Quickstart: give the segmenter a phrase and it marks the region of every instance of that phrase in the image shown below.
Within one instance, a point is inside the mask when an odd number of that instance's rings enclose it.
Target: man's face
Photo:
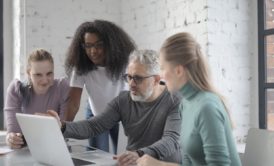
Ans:
[[[154,91],[155,81],[155,76],[147,74],[146,67],[146,66],[137,62],[130,62],[127,69],[127,76],[126,78],[128,82],[130,90],[130,93],[132,100],[136,101],[140,101],[145,102],[149,101],[149,100],[152,95]]]

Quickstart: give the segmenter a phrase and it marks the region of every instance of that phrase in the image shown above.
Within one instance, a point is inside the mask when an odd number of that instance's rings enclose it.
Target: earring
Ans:
[[[28,82],[27,85],[30,90],[32,87],[32,83],[30,78],[28,78]]]

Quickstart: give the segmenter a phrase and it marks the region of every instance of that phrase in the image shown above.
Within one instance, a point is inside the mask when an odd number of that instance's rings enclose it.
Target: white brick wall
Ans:
[[[180,31],[186,31],[191,33],[196,37],[209,61],[212,74],[213,80],[217,88],[226,98],[228,106],[236,125],[234,132],[237,142],[241,143],[245,141],[245,136],[249,127],[256,127],[257,123],[258,101],[256,96],[258,96],[257,83],[257,33],[256,0],[246,0],[240,1],[236,0],[224,1],[216,0],[200,1],[178,0],[174,1],[170,0],[141,0],[137,1],[131,0],[122,0],[122,22],[123,26],[133,37],[140,48],[147,48],[158,49],[166,37]]]
[[[184,31],[190,32],[196,37],[209,61],[214,83],[215,83],[219,91],[225,96],[232,115],[236,123],[236,127],[234,131],[237,142],[239,143],[244,142],[248,127],[258,127],[258,85],[257,70],[258,66],[257,57],[257,7],[256,0],[227,0],[223,1],[217,0],[196,0],[192,1],[186,0],[76,0],[49,0],[45,1],[41,0],[24,0],[22,3],[21,18],[25,19],[21,29],[25,26],[24,33],[26,37],[21,44],[26,47],[24,51],[21,47],[21,55],[24,59],[26,54],[30,52],[33,48],[42,47],[51,51],[55,59],[56,76],[58,77],[64,74],[64,70],[63,66],[66,52],[72,36],[80,23],[87,20],[91,20],[96,18],[109,20],[121,25],[132,37],[136,42],[139,48],[149,48],[158,50],[165,38],[177,32]],[[25,68],[24,63],[21,68]]]
[[[181,31],[185,31],[192,32],[195,36],[199,36],[198,41],[203,45],[205,45],[207,40],[207,33],[206,25],[207,9],[203,8],[206,4],[206,1],[169,0],[127,0],[122,0],[122,26],[126,29],[136,42],[140,49],[145,48],[149,48],[158,50],[165,38],[177,32]]]
[[[108,1],[100,0],[57,0],[49,0],[45,1],[41,0],[25,0],[25,14],[22,12],[23,16],[26,20],[25,25],[26,39],[26,55],[33,49],[38,47],[42,47],[47,49],[53,54],[56,63],[55,67],[56,72],[56,76],[64,75],[64,69],[63,67],[65,58],[65,54],[70,43],[76,29],[82,22],[97,19],[104,19],[112,21],[120,25],[120,19],[119,0],[106,0]]]
[[[258,66],[257,61],[257,8],[255,0],[246,0],[242,1],[234,0],[227,1],[209,0],[208,3],[208,55],[214,80],[218,88],[223,94],[226,97],[232,116],[236,123],[235,134],[237,142],[240,143],[244,142],[249,127],[258,127],[257,120],[251,122],[250,119],[255,116],[258,117],[257,113],[258,111],[258,101],[256,96],[258,96],[257,71]]]

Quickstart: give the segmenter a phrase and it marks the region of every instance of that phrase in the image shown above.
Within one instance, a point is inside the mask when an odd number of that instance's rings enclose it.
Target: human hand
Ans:
[[[58,114],[56,114],[58,113],[53,110],[48,110],[47,112],[48,114],[56,119],[60,127],[62,126],[62,124]]]
[[[7,134],[6,139],[6,143],[9,147],[13,149],[17,149],[22,148],[24,144],[23,135],[21,133],[17,133],[11,132]]]
[[[60,128],[62,125],[61,121],[58,114],[56,114],[58,113],[53,110],[47,110],[47,113],[35,113],[36,115],[49,116],[54,117],[57,121]]]
[[[135,162],[137,162],[137,166],[160,166],[164,164],[160,161],[150,156],[145,154],[145,155],[140,158]]]
[[[113,159],[117,160],[118,161],[118,165],[121,166],[134,166],[136,165],[136,161],[139,157],[137,153],[138,152],[127,151],[119,155],[114,156]]]

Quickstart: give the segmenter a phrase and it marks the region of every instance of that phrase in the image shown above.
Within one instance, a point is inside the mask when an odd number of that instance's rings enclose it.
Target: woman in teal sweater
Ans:
[[[229,114],[221,97],[213,88],[209,78],[207,63],[204,60],[200,50],[200,46],[190,34],[186,33],[178,33],[168,38],[164,43],[161,49],[160,62],[162,76],[165,81],[169,91],[172,92],[180,91],[183,97],[179,111],[180,111],[182,116],[181,135],[181,145],[184,151],[183,158],[183,166],[189,166],[191,165],[196,166],[200,165],[215,166],[240,166],[241,164],[236,148],[231,129],[232,127]],[[159,161],[147,155],[146,155],[138,160],[138,166],[146,166],[176,165],[176,164]]]

